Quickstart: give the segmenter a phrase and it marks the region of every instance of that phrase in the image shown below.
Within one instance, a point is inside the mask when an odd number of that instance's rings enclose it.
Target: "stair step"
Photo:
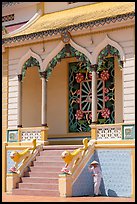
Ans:
[[[42,177],[22,177],[22,182],[27,183],[55,183],[53,184],[58,183],[58,177],[56,178],[50,178],[46,177],[48,178]]]
[[[68,150],[72,150],[83,147],[83,145],[46,145],[48,146],[43,146],[44,152],[46,150],[50,150],[54,151],[59,150],[57,151],[61,150],[60,151]]]
[[[48,156],[39,156],[41,157],[37,157],[36,160],[37,161],[53,161],[56,162],[54,161],[63,162],[61,163],[65,162],[60,158],[62,157]]]
[[[50,177],[54,178],[59,176],[59,173],[62,173],[60,171],[58,172],[41,172],[37,171],[39,172],[26,172],[25,174],[25,178],[26,176],[31,177]]]
[[[52,155],[59,156],[59,158],[64,150],[45,150],[40,152],[40,156],[54,156]]]
[[[59,191],[57,190],[53,190],[39,189],[26,189],[22,190],[18,189],[13,189],[12,194],[15,195],[26,195],[30,196],[28,195],[33,196],[47,196],[58,197],[59,195]]]
[[[30,168],[31,172],[44,172],[42,173],[46,172],[50,172],[48,171],[53,172],[60,172],[62,168],[63,167],[66,165],[65,164],[64,162],[64,166],[63,164],[61,168],[61,166],[53,166],[51,169],[51,166],[46,166],[46,169],[45,166],[31,166]]]
[[[53,166],[58,165],[59,166],[63,166],[64,162],[62,161],[61,163],[59,160],[58,164],[56,161],[34,161],[34,166],[45,166],[45,168],[48,166],[52,167]]]
[[[58,184],[43,183],[19,183],[19,189],[22,189],[20,190],[25,189],[41,189],[41,190],[45,189],[50,190],[48,189],[53,190],[58,190],[59,186],[58,188]]]

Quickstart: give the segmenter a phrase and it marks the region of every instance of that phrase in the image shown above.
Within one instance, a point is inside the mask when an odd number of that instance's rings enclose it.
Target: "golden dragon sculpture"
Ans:
[[[30,155],[30,154],[34,154],[33,153],[36,148],[36,139],[33,139],[32,143],[33,145],[34,146],[26,149],[21,152],[15,151],[11,152],[10,157],[14,162],[15,163],[14,167],[12,167],[11,166],[10,171],[16,173],[18,168],[18,166],[21,161],[23,164]]]
[[[83,144],[84,146],[85,147],[76,149],[72,152],[71,152],[67,150],[66,149],[63,153],[62,151],[61,157],[64,161],[65,163],[65,167],[61,169],[63,170],[60,171],[70,174],[72,174],[72,172],[68,170],[67,171],[67,167],[71,164],[72,164],[72,169],[75,167],[78,162],[83,156],[88,147],[88,140],[89,139],[85,138],[83,140]]]

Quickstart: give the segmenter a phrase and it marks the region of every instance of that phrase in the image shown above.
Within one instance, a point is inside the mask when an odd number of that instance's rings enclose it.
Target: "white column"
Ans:
[[[97,64],[93,64],[95,65],[92,65],[92,123],[97,123],[97,76],[96,72],[97,68]]]
[[[41,125],[47,127],[47,85],[46,76],[46,72],[41,72],[42,86],[42,103],[41,112],[42,110],[41,115]]]
[[[18,104],[17,105],[18,109],[17,114],[18,118],[17,116],[17,125],[18,127],[22,127],[22,74],[18,75]]]

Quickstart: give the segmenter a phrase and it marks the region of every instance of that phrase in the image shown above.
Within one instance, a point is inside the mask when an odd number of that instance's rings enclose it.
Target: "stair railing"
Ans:
[[[18,184],[21,180],[21,177],[24,176],[25,172],[27,172],[32,163],[35,159],[36,157],[43,148],[43,146],[42,144],[38,145],[36,145],[36,139],[35,139],[31,142],[33,143],[33,147],[27,148],[21,152],[15,151],[11,152],[10,158],[14,161],[14,166],[9,169],[11,173],[12,174],[8,174],[6,180],[7,180],[6,183],[7,192],[10,193],[12,192],[12,189],[16,188]]]
[[[35,159],[36,157],[42,149],[42,145],[38,145],[34,151],[32,150],[29,156],[25,161],[26,162],[24,162],[18,167],[17,172],[21,178],[24,174],[28,169],[28,168]]]
[[[78,163],[76,165],[72,166],[71,172],[72,170],[72,176],[71,174],[72,178],[72,183],[74,183],[76,179],[77,179],[85,165],[86,165],[89,159],[94,153],[95,149],[94,147],[95,141],[91,141],[91,139],[88,144],[88,149],[87,147],[86,151],[81,152],[81,153],[80,157],[81,156]]]
[[[87,138],[86,137],[83,141],[84,148],[79,148],[75,150],[72,152],[67,151],[67,150],[62,153],[62,158],[65,162],[65,167],[60,171],[63,173],[59,174],[59,189],[60,195],[61,197],[65,197],[72,196],[72,188],[73,184],[80,174],[82,170],[87,163],[89,159],[94,153],[95,148],[94,147],[95,142],[94,140],[90,140],[89,143]]]

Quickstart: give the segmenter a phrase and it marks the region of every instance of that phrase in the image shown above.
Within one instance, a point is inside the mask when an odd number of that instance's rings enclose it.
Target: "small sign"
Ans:
[[[135,126],[133,125],[123,125],[122,128],[122,138],[125,139],[135,139]]]
[[[18,130],[7,130],[7,142],[17,142],[18,140]]]

